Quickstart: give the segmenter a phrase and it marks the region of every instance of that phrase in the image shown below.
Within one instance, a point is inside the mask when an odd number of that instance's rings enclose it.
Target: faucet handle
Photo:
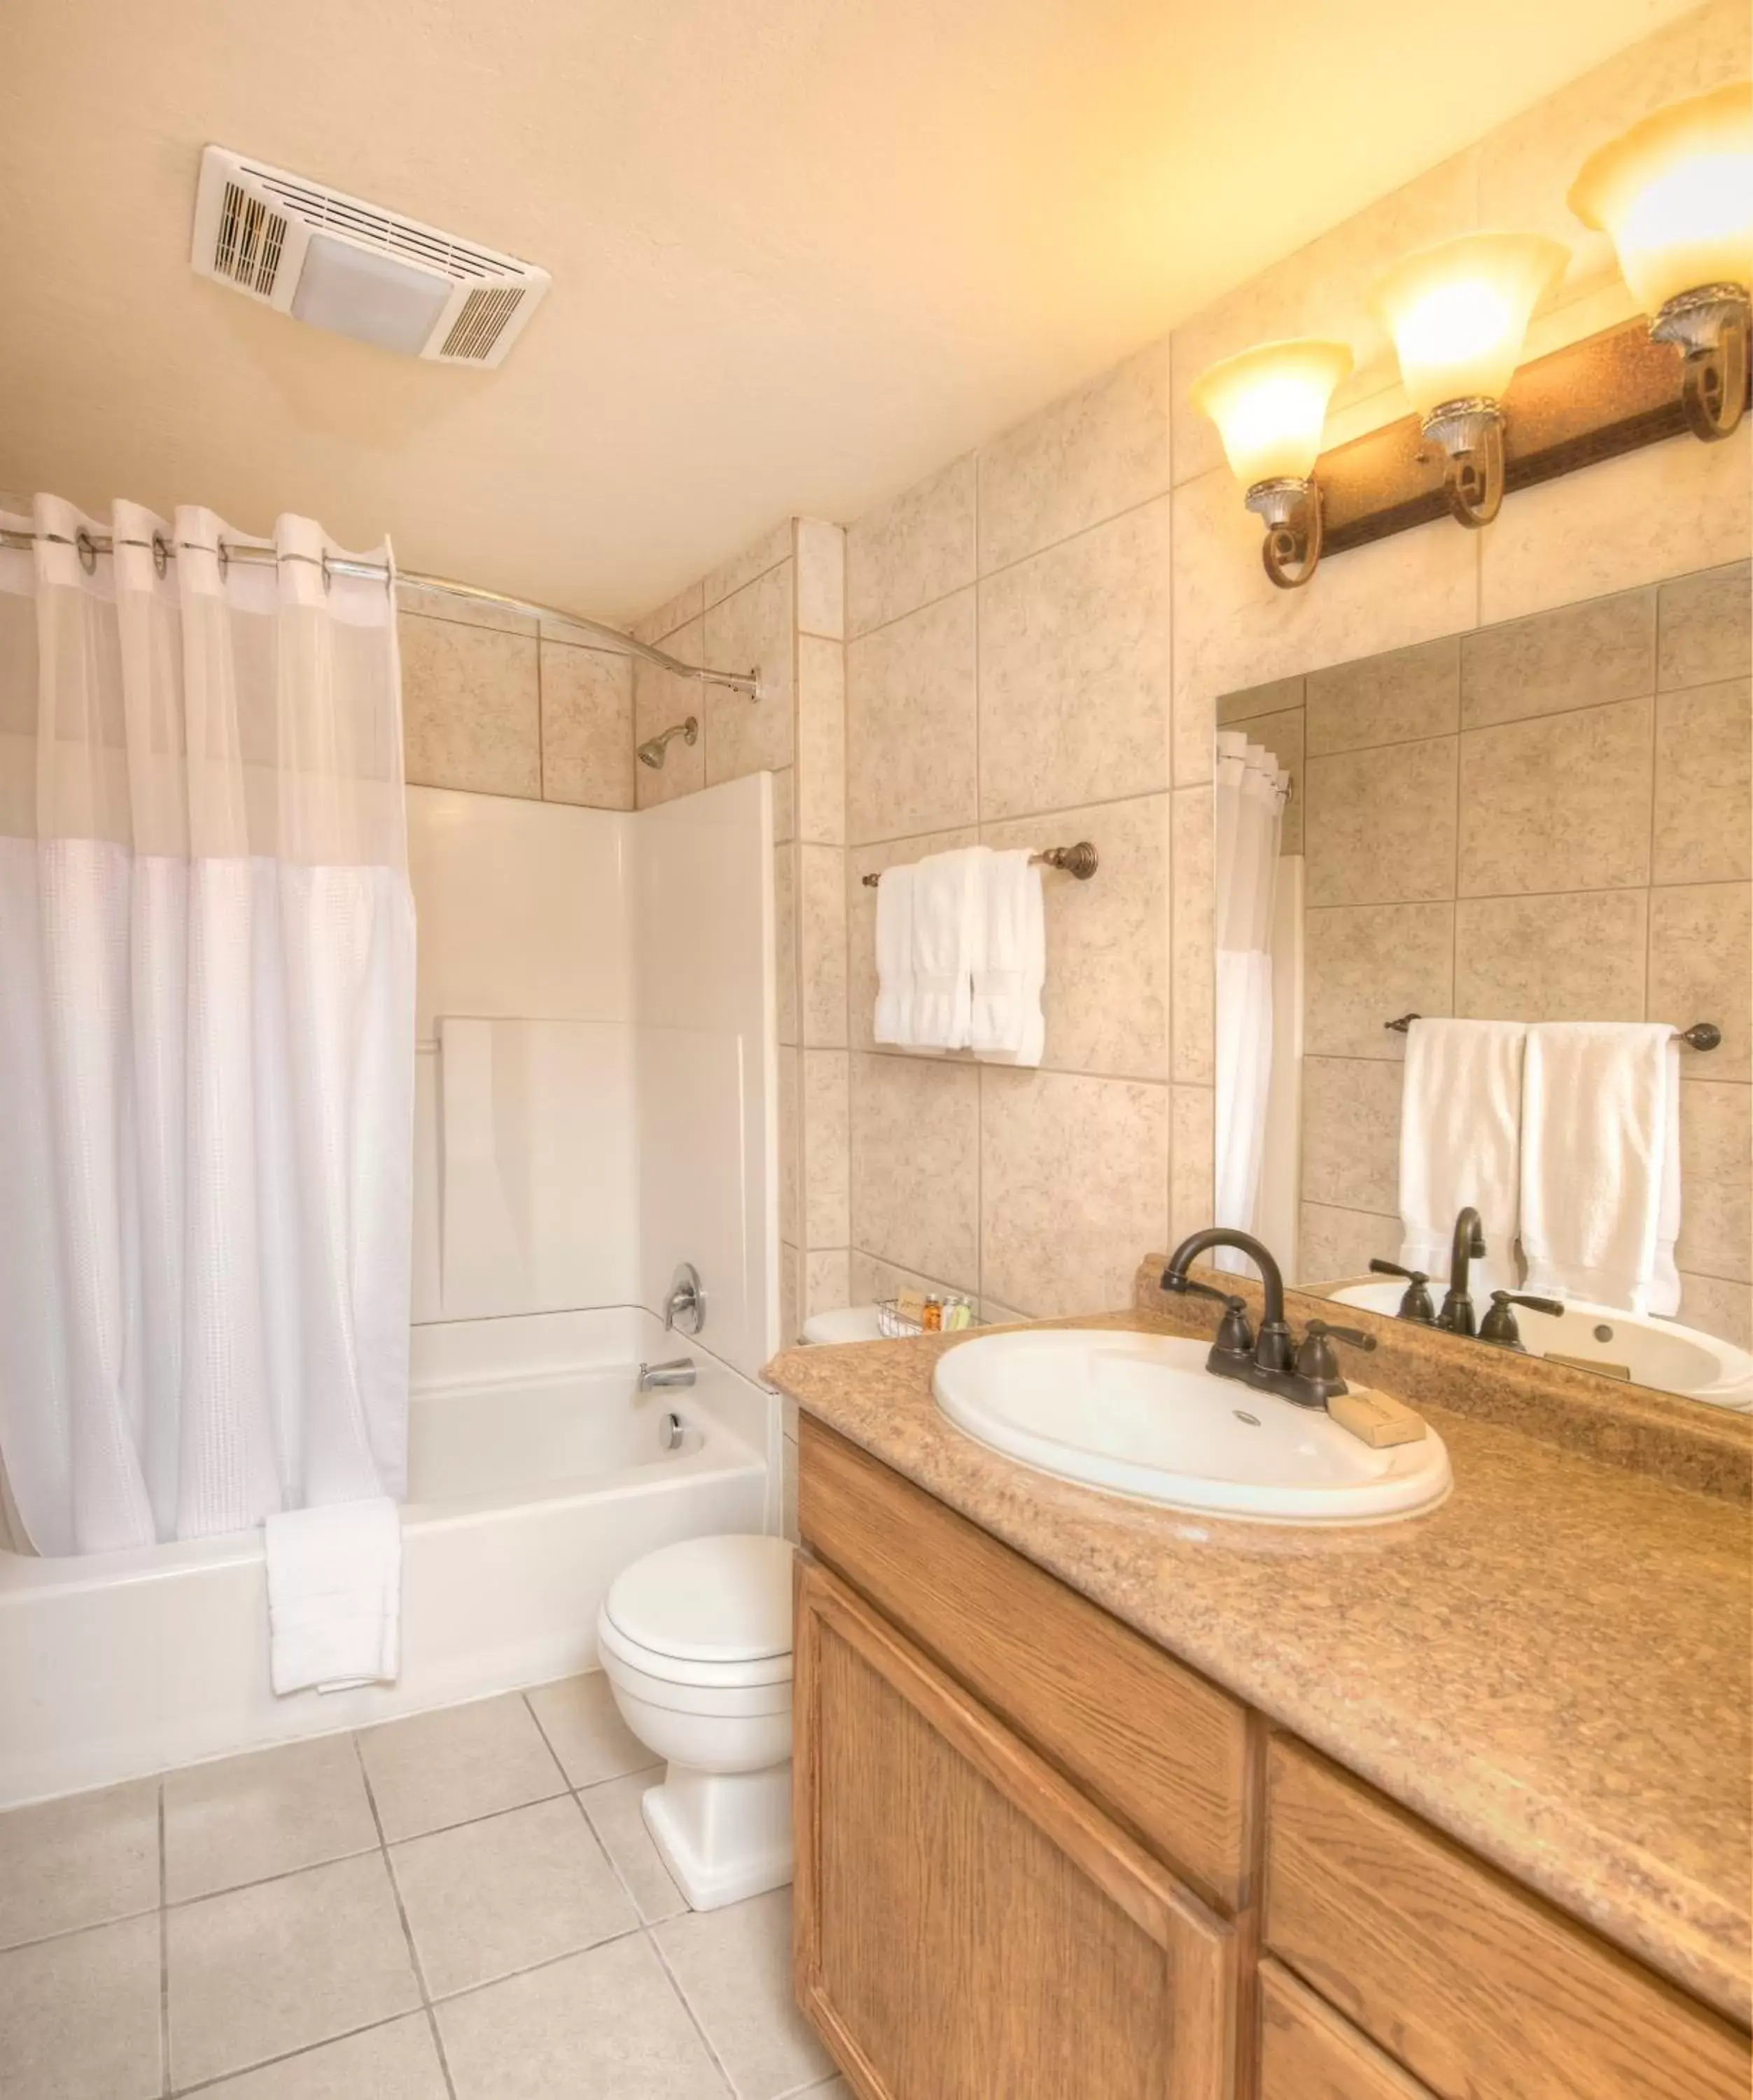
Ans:
[[[1304,1339],[1297,1351],[1295,1370],[1298,1378],[1314,1381],[1333,1381],[1340,1378],[1340,1365],[1331,1344],[1336,1340],[1367,1352],[1373,1352],[1378,1346],[1375,1336],[1362,1330],[1333,1326],[1318,1319],[1309,1321]]]
[[[1255,1337],[1248,1316],[1246,1300],[1239,1295],[1225,1296],[1225,1312],[1213,1339],[1213,1349],[1243,1357],[1251,1357],[1255,1346]]]
[[[1230,1355],[1250,1356],[1255,1346],[1255,1337],[1248,1316],[1247,1301],[1243,1297],[1175,1274],[1172,1270],[1164,1275],[1163,1287],[1181,1294],[1207,1297],[1222,1302],[1226,1310],[1212,1342],[1213,1351]]]
[[[1566,1308],[1561,1302],[1543,1297],[1510,1292],[1506,1290],[1493,1290],[1490,1306],[1480,1324],[1478,1339],[1517,1349],[1522,1348],[1517,1322],[1512,1308],[1518,1306],[1553,1317],[1561,1317]]]
[[[1397,1309],[1397,1317],[1420,1324],[1433,1324],[1435,1317],[1435,1305],[1428,1288],[1429,1273],[1407,1268],[1381,1258],[1372,1258],[1368,1266],[1373,1273],[1406,1278],[1408,1285]]]
[[[1318,1319],[1311,1320],[1306,1330],[1309,1336],[1318,1339],[1328,1337],[1366,1352],[1373,1352],[1378,1346],[1378,1339],[1374,1334],[1367,1331],[1331,1324]]]
[[[1164,1273],[1161,1284],[1162,1288],[1178,1294],[1203,1296],[1224,1303],[1227,1307],[1246,1303],[1221,1289],[1192,1280],[1171,1268]]]

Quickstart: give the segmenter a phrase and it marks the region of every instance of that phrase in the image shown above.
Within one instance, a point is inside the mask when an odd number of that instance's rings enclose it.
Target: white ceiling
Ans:
[[[196,500],[258,532],[282,509],[312,512],[350,545],[392,533],[401,562],[622,620],[646,610],[793,510],[843,520],[1090,374],[1685,7],[1683,0],[4,0],[0,28],[0,488],[51,488],[94,508],[122,493],[161,507]],[[187,262],[198,154],[213,139],[546,266],[556,285],[501,370],[482,374],[405,360],[302,327],[192,276]]]

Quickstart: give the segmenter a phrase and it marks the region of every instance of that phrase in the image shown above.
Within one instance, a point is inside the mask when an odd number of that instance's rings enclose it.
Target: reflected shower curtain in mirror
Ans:
[[[205,510],[180,509],[171,523],[126,503],[101,523],[40,496],[33,518],[0,517],[34,545],[0,548],[0,1452],[23,1526],[41,1553],[86,1552],[239,1531],[282,1508],[405,1491],[415,922],[407,869],[394,600],[383,581],[329,575],[320,527],[285,516],[271,541],[247,540]],[[262,563],[222,558],[221,545],[272,550]]]
[[[1239,731],[1217,732],[1215,798],[1216,1122],[1215,1223],[1252,1231],[1258,1205],[1273,1044],[1271,927],[1283,811],[1290,777],[1278,768],[1274,757]],[[1218,1249],[1213,1254],[1214,1265],[1240,1272],[1252,1266],[1233,1250]]]

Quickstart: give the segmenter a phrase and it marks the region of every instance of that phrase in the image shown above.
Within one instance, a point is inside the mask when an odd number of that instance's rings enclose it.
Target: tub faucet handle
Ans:
[[[682,1262],[677,1267],[664,1308],[664,1323],[666,1331],[678,1330],[689,1335],[698,1335],[703,1327],[704,1315],[704,1296],[698,1273],[691,1263]]]

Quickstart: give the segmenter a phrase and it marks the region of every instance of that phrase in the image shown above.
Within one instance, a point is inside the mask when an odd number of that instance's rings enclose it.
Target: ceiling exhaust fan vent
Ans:
[[[432,361],[490,367],[501,363],[551,282],[547,272],[514,257],[471,243],[299,177],[210,144],[202,155],[191,258],[193,270],[277,311],[368,342]]]
[[[227,183],[223,190],[219,232],[214,259],[214,273],[264,298],[272,298],[288,227],[287,220],[233,183]]]

